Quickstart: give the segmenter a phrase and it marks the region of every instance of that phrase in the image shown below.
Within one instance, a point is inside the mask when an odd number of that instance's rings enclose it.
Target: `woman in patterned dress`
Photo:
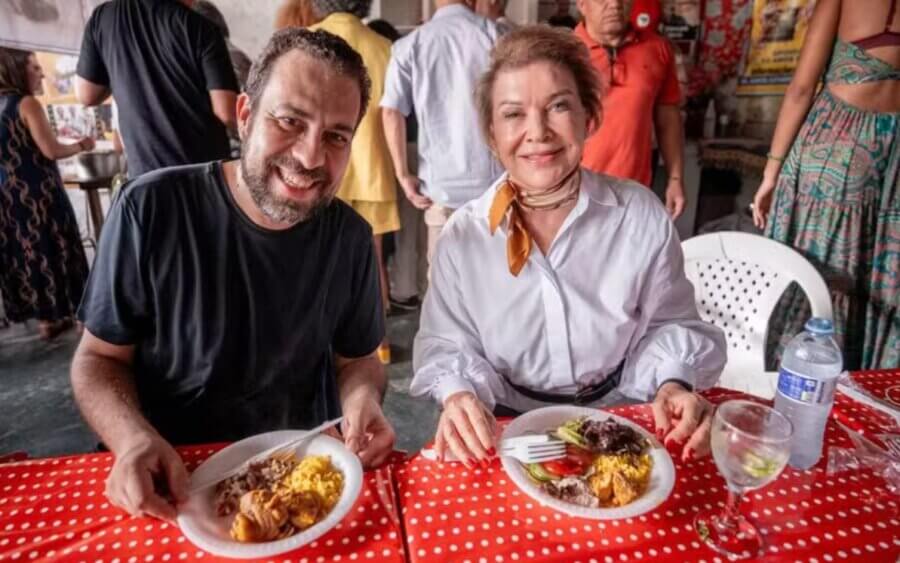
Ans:
[[[837,339],[843,350],[846,369],[896,368],[900,363],[900,154],[900,0],[818,0],[798,65],[784,100],[773,139],[764,178],[754,200],[754,221],[772,238],[795,248],[810,260],[824,276],[832,295]],[[800,291],[790,291],[785,295],[769,330],[784,344],[799,331],[810,314],[808,304]],[[824,87],[817,92],[818,81],[824,80]]]
[[[0,47],[0,289],[7,318],[14,323],[36,318],[42,338],[51,338],[70,325],[82,294],[87,272],[87,264],[73,210],[64,189],[55,159],[68,157],[95,146],[90,138],[81,139],[77,144],[65,145],[57,141],[41,105],[33,95],[41,93],[42,70],[33,53]]]

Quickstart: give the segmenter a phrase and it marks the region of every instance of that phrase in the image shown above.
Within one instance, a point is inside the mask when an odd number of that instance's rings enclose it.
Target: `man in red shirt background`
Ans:
[[[655,127],[657,141],[668,173],[664,204],[675,219],[684,210],[685,200],[683,182],[683,127],[680,109],[681,93],[677,78],[674,52],[669,42],[651,29],[637,30],[628,25],[626,14],[633,2],[625,0],[578,0],[578,7],[584,18],[574,32],[588,47],[591,59],[598,71],[605,87],[600,126],[586,142],[582,164],[590,170],[637,181],[649,187],[652,175],[652,127]]]

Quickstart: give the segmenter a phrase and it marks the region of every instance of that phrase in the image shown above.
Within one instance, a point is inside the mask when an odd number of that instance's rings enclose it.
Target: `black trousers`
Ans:
[[[518,417],[521,413],[503,405],[498,404],[494,407],[493,414],[496,418],[505,417]]]

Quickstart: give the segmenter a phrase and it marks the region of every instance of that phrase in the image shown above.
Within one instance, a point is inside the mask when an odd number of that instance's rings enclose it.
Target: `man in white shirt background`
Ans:
[[[499,35],[497,24],[473,12],[474,0],[435,0],[437,9],[431,20],[394,44],[381,105],[385,132],[398,180],[407,198],[417,207],[425,210],[425,222],[428,227],[428,256],[432,255],[437,237],[453,210],[478,197],[501,174],[501,168],[490,152],[480,132],[472,98],[478,79],[488,66],[490,52]],[[418,175],[411,174],[407,151],[405,117],[414,112],[418,122]]]

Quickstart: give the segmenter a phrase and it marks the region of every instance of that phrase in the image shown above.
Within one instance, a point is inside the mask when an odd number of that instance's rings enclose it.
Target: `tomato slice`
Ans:
[[[594,455],[589,451],[571,444],[567,444],[566,451],[567,459],[583,466],[583,470],[590,466],[594,460]]]
[[[540,463],[544,470],[554,475],[561,477],[576,475],[581,475],[583,472],[583,466],[567,458],[557,459]]]

